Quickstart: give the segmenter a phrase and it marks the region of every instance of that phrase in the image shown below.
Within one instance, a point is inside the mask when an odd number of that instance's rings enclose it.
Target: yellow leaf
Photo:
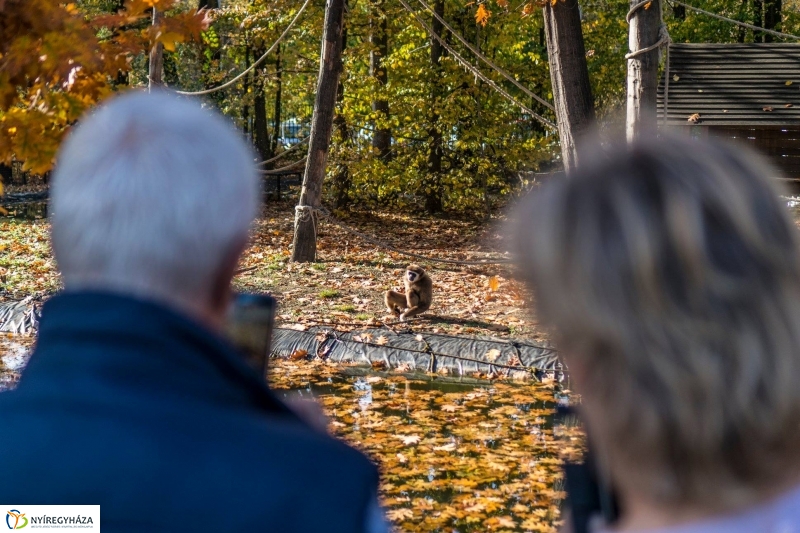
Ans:
[[[381,335],[377,340],[376,343],[377,344],[382,346],[388,344],[388,339],[385,335]]]
[[[488,285],[492,292],[496,292],[497,291],[499,286],[499,282],[497,276],[491,276],[488,281]]]
[[[165,32],[159,36],[158,40],[162,43],[165,49],[171,52],[174,52],[176,48],[176,43],[183,42],[184,36],[178,33],[174,32]]]
[[[786,81],[785,84],[787,86],[789,86],[793,84],[793,82],[791,81]]]
[[[644,5],[644,9],[647,10],[651,7],[652,3],[652,1],[649,2],[648,2]]]
[[[482,26],[485,26],[489,19],[491,15],[491,11],[486,8],[484,4],[480,4],[477,11],[475,16],[476,22]]]

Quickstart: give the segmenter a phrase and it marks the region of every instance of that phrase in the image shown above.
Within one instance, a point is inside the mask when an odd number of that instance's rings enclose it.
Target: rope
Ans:
[[[432,13],[437,20],[442,23],[444,27],[448,29],[451,33],[454,36],[480,59],[525,93],[525,94],[534,99],[549,109],[555,111],[554,106],[528,89],[503,69],[496,65],[477,49],[467,41],[448,24],[442,16],[441,16],[423,0],[418,0],[426,9]]]
[[[286,36],[298,20],[312,0],[305,0],[305,2],[285,30],[266,52],[255,62],[249,67],[241,73],[229,81],[219,86],[205,90],[189,92],[185,91],[176,91],[177,94],[189,96],[193,96],[210,94],[222,90],[231,86],[250,72],[265,60],[275,49]]]
[[[295,167],[299,167],[307,162],[307,157],[305,157],[298,161],[294,162],[290,164],[276,169],[266,170],[259,171],[264,175],[272,175],[288,170],[295,169]]]
[[[647,53],[657,49],[670,42],[670,38],[666,30],[666,26],[662,25],[660,29],[660,37],[659,41],[652,45],[645,48],[640,49],[634,52],[631,52],[625,55],[625,60],[633,59],[639,56]]]
[[[296,206],[296,221],[295,225],[297,225],[297,218],[301,212],[306,213],[310,211],[315,213],[320,216],[349,233],[359,237],[368,242],[380,248],[383,248],[393,252],[415,258],[428,263],[442,263],[464,265],[490,265],[509,264],[514,262],[509,259],[483,260],[482,261],[472,260],[465,261],[436,258],[425,256],[397,248],[354,229],[335,218],[323,209],[317,208],[310,206]],[[316,223],[315,221],[314,231],[316,237]],[[304,221],[308,219],[301,218],[300,220]]]
[[[659,29],[659,40],[654,44],[638,50],[630,52],[625,55],[625,59],[629,60],[658,49],[671,41],[667,27],[663,20],[663,10],[661,15],[662,15],[661,25]],[[640,9],[651,4],[654,1],[658,2],[660,0],[643,0],[631,7],[626,16],[626,22],[630,24],[634,14]]]
[[[538,114],[517,100],[511,95],[486,76],[461,56],[440,36],[433,31],[413,10],[404,0],[398,0],[405,8],[428,33],[432,36],[449,52],[451,56],[465,68],[471,72],[478,78],[485,82],[493,89],[522,110],[550,128],[557,131],[557,127],[554,123]]]
[[[259,162],[257,165],[265,165],[273,162],[278,160],[282,158],[287,154],[291,152],[307,142],[311,138],[308,136],[303,139],[288,149],[274,157],[270,159]]]
[[[764,28],[719,15],[685,3],[678,0],[670,0],[671,3],[680,5],[699,13],[749,29],[762,32],[768,33],[778,37],[796,40],[800,40],[800,36],[784,33],[769,29]]]

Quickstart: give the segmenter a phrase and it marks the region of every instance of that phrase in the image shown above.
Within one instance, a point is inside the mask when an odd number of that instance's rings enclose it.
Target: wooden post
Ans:
[[[627,59],[627,115],[626,132],[627,140],[630,142],[644,134],[653,133],[657,128],[657,106],[658,72],[660,48],[657,47],[650,51]],[[636,9],[630,17],[629,28],[629,46],[632,53],[653,46],[659,42],[662,17],[660,0],[653,0],[651,4]],[[631,7],[640,4],[640,0],[630,0]]]
[[[292,262],[307,262],[314,261],[316,256],[316,214],[307,208],[319,208],[321,201],[321,194],[332,130],[339,77],[342,69],[341,55],[342,51],[341,39],[345,0],[327,0],[320,67],[307,160],[301,195],[295,217],[295,231],[293,243]]]
[[[148,92],[156,88],[164,86],[163,77],[163,43],[157,42],[152,48],[150,52],[149,59],[148,86]],[[153,7],[152,25],[157,26],[163,17],[163,14]]]
[[[594,109],[582,32],[578,0],[566,0],[553,3],[547,1],[544,8],[545,29],[552,87],[564,168],[568,172],[576,167],[579,161],[578,142],[580,135],[590,126],[594,119]]]

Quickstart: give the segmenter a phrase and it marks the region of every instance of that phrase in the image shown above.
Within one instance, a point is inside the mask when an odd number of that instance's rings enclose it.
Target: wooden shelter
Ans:
[[[669,49],[669,64],[662,75],[658,93],[658,108],[659,126],[682,129],[694,135],[737,140],[747,144],[768,157],[776,167],[782,170],[785,178],[800,182],[800,44],[752,44],[692,44],[672,43]]]

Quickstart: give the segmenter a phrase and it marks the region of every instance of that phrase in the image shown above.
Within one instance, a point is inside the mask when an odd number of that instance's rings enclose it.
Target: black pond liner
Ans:
[[[435,373],[461,377],[490,376],[514,379],[540,379],[549,373],[560,380],[566,371],[553,348],[524,342],[490,337],[463,337],[431,333],[397,332],[384,328],[368,329],[349,332],[342,332],[323,327],[314,327],[304,331],[280,328],[275,329],[272,344],[272,357],[287,358],[304,351],[311,357],[319,356],[340,363],[347,363],[416,372]]]
[[[0,302],[0,333],[24,334],[37,330],[41,314],[40,311],[40,306],[33,302],[31,298],[27,298],[19,301],[12,300]]]

